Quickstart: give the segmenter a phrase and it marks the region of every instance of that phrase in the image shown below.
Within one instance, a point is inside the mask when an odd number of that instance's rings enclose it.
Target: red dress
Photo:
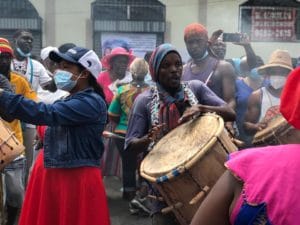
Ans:
[[[19,222],[19,225],[106,225],[110,225],[109,212],[105,190],[102,180],[101,169],[94,167],[84,167],[63,169],[59,168],[45,168],[43,160],[44,156],[43,151],[41,151],[36,161],[28,184],[22,209]]]

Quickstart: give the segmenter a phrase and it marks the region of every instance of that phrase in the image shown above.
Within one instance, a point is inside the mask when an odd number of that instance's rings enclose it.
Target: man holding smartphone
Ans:
[[[246,73],[248,73],[254,68],[263,63],[260,57],[256,56],[256,55],[250,43],[249,38],[247,34],[235,33],[225,33],[220,29],[215,31],[209,39],[209,46],[208,50],[211,55],[219,59],[225,60],[232,64],[235,70],[237,76],[246,76]],[[236,45],[242,46],[245,51],[245,55],[238,58],[225,59],[227,44],[226,46],[226,42],[230,42]]]
[[[182,79],[183,81],[194,80],[199,80],[203,82],[217,95],[229,104],[229,106],[235,109],[235,73],[232,65],[224,60],[220,60],[213,57],[208,54],[208,46],[209,46],[207,29],[202,25],[198,23],[192,23],[185,28],[184,33],[184,39],[186,46],[188,52],[191,58],[185,66],[184,65]],[[232,131],[233,131],[231,124],[227,127]]]

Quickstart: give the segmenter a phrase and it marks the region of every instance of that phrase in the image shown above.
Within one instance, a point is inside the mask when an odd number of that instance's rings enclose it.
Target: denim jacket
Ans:
[[[20,95],[15,95],[5,91],[0,96],[0,108],[4,108],[5,111],[14,117],[19,119],[27,123],[38,125],[48,125],[46,132],[44,142],[44,163],[46,168],[69,168],[87,166],[99,166],[104,147],[102,139],[102,134],[107,118],[107,108],[104,100],[90,88],[72,95],[63,100],[59,100],[52,104],[37,103],[25,98]]]

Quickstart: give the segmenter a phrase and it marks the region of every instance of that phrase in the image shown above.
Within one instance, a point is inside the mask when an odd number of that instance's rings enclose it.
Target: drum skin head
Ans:
[[[158,142],[144,159],[141,166],[141,171],[149,176],[156,178],[166,174],[180,167],[184,167],[187,162],[203,156],[208,149],[207,147],[208,143],[222,132],[224,128],[224,123],[221,117],[214,114],[209,113],[181,125],[171,131]]]
[[[267,126],[266,128],[262,130],[257,132],[254,137],[252,143],[255,145],[265,143],[267,144],[269,142],[271,143],[275,137],[275,136],[279,136],[283,134],[284,131],[286,131],[291,127],[282,115],[278,115],[273,119],[269,121]]]

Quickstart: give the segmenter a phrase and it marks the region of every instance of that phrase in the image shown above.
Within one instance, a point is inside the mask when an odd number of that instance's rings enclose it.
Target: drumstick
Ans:
[[[124,139],[126,138],[122,136],[114,133],[112,132],[107,131],[103,131],[102,136],[106,137],[107,138],[115,138],[120,139]]]

